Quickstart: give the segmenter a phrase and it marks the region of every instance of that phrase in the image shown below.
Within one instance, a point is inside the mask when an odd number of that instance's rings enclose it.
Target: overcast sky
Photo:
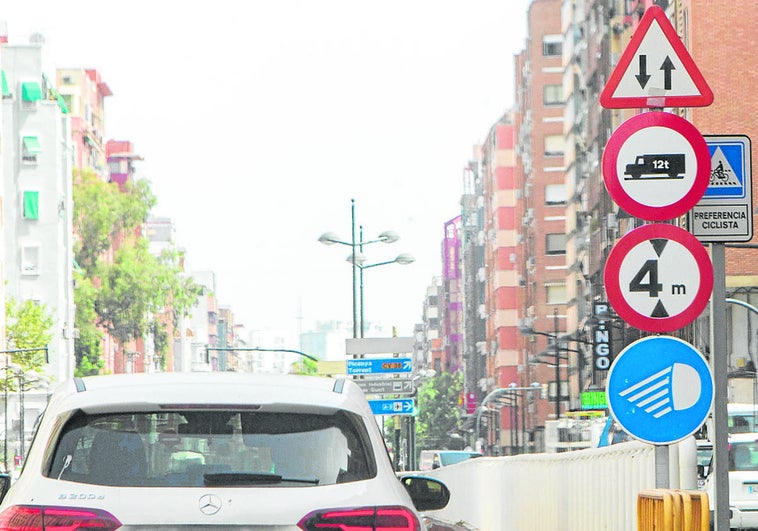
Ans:
[[[527,0],[253,0],[104,2],[93,0],[6,0],[0,14],[8,25],[10,44],[25,44],[31,31],[43,33],[51,67],[96,68],[113,93],[106,103],[106,138],[131,141],[144,160],[138,164],[139,176],[149,180],[159,203],[152,214],[173,218],[190,269],[216,271],[219,303],[232,308],[238,321],[250,329],[270,328],[291,334],[320,320],[351,320],[350,247],[320,245],[316,238],[328,230],[350,240],[350,199],[355,198],[357,223],[364,226],[364,240],[393,229],[402,237],[395,245],[373,244],[365,249],[369,264],[394,259],[400,252],[413,254],[417,261],[407,267],[394,264],[365,270],[365,320],[397,326],[399,335],[409,335],[420,318],[426,288],[441,271],[440,247],[444,223],[459,214],[463,169],[476,146],[513,102],[513,56],[525,46]]]

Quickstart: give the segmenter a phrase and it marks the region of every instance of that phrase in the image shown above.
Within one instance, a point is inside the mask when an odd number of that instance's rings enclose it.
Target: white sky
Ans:
[[[349,320],[352,312],[349,247],[318,244],[317,237],[328,230],[350,240],[350,199],[355,198],[357,223],[364,225],[364,240],[393,229],[402,237],[395,245],[373,244],[365,249],[369,264],[389,260],[404,251],[416,257],[415,264],[377,267],[364,271],[365,320],[397,326],[399,335],[411,335],[413,324],[420,321],[425,289],[441,270],[440,249],[444,222],[459,214],[463,168],[477,145],[513,101],[513,56],[525,46],[527,0],[253,0],[104,2],[97,0],[6,0],[0,15],[7,22],[10,44],[25,44],[31,31],[42,32],[52,67],[96,68],[113,92],[106,105],[106,138],[131,141],[145,160],[138,165],[139,176],[149,180],[159,203],[152,214],[174,219],[178,244],[186,250],[188,268],[216,271],[219,303],[231,307],[240,323],[251,329],[270,328],[292,334],[301,326],[305,331],[317,320]]]

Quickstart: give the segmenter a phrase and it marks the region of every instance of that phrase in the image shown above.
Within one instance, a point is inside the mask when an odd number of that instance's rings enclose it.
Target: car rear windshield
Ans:
[[[342,411],[327,415],[318,414],[235,411],[163,411],[90,415],[79,412],[66,422],[58,437],[47,470],[47,477],[80,483],[116,486],[190,487],[194,486],[267,487],[291,487],[327,485],[367,479],[376,475],[376,466],[367,434],[359,416]]]

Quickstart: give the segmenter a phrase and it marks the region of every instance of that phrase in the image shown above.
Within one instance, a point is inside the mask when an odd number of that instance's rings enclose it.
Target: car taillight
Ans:
[[[9,507],[0,514],[0,531],[74,531],[78,530],[97,531],[112,531],[121,527],[121,523],[112,515],[106,511],[95,509],[48,506],[26,506],[21,505]]]
[[[418,531],[420,526],[414,512],[404,507],[366,507],[360,508],[318,510],[307,515],[297,524],[303,531],[322,531],[326,530],[343,531]]]

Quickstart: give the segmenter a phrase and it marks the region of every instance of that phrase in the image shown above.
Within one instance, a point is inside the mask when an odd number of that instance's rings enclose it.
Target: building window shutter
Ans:
[[[34,102],[42,99],[42,90],[40,84],[36,82],[26,82],[22,84],[22,100],[28,102]]]
[[[39,191],[24,191],[23,200],[23,215],[24,219],[37,220],[39,219]]]

